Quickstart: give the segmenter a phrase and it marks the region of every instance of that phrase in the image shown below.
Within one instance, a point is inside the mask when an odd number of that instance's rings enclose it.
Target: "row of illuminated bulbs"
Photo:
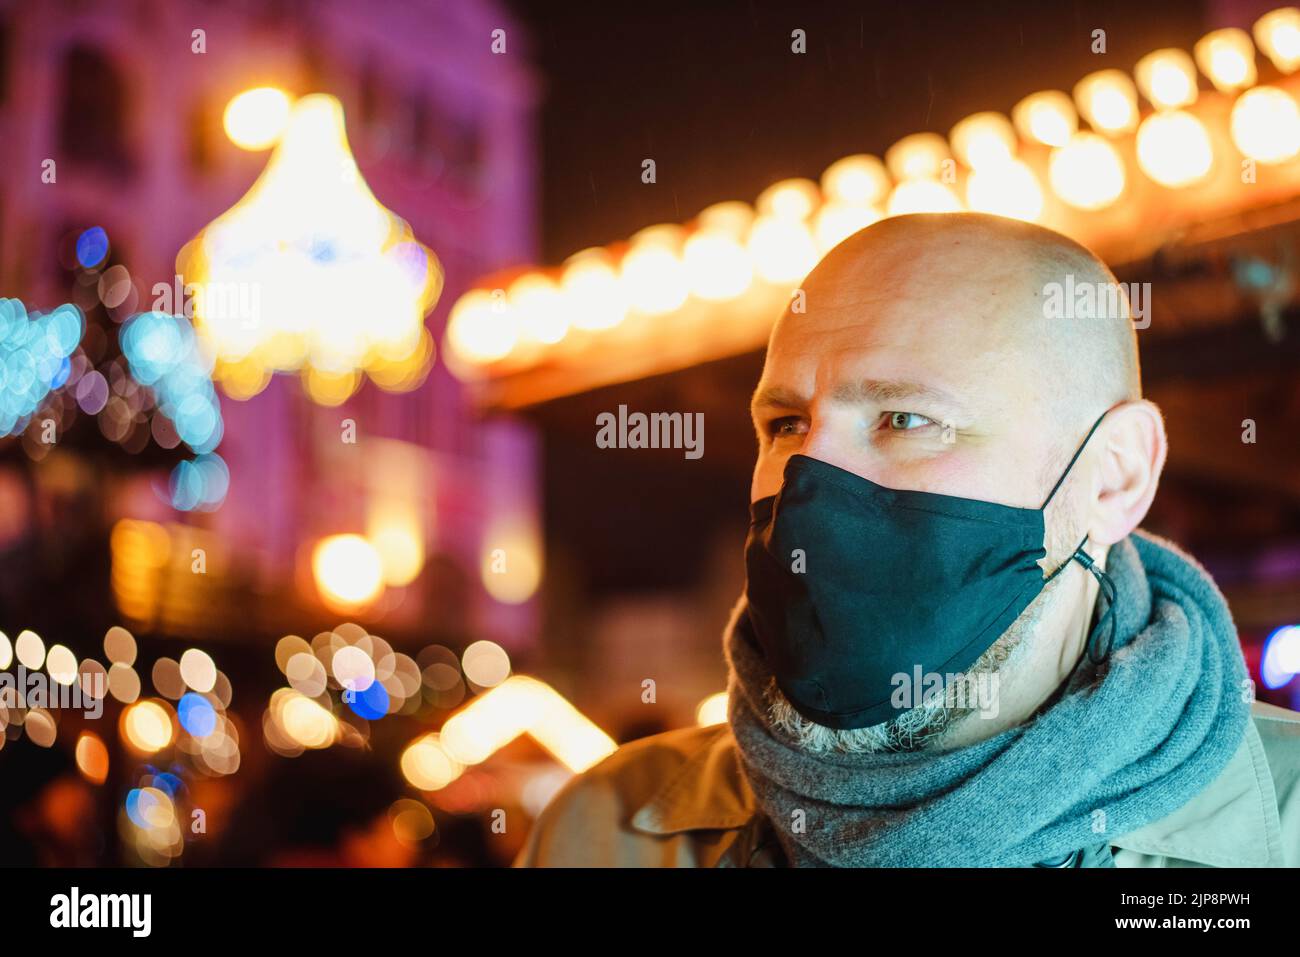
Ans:
[[[702,210],[691,229],[673,224],[656,225],[634,235],[620,261],[604,248],[587,249],[567,259],[557,278],[530,270],[503,289],[473,289],[452,308],[447,330],[447,353],[454,369],[466,371],[511,356],[522,359],[562,340],[573,329],[595,331],[616,327],[630,315],[659,316],[677,311],[692,297],[705,302],[731,301],[751,290],[756,279],[777,286],[797,281],[834,245],[884,216],[970,209],[1032,221],[1043,213],[1044,196],[1036,174],[1016,156],[1019,138],[1051,148],[1046,173],[1053,193],[1072,208],[1095,212],[1113,204],[1125,190],[1126,166],[1109,138],[1134,132],[1138,166],[1151,180],[1170,189],[1194,185],[1210,175],[1214,154],[1208,133],[1199,117],[1183,109],[1198,97],[1197,67],[1221,92],[1240,93],[1231,111],[1230,135],[1242,155],[1262,163],[1284,163],[1300,153],[1300,107],[1284,89],[1256,85],[1255,45],[1285,74],[1300,66],[1300,9],[1288,6],[1260,17],[1250,34],[1235,28],[1213,31],[1195,45],[1193,57],[1176,48],[1157,50],[1138,61],[1133,76],[1113,68],[1090,74],[1075,86],[1072,97],[1060,91],[1039,91],[1020,101],[1010,115],[982,111],[957,123],[947,140],[935,133],[916,133],[893,144],[883,159],[859,154],[836,161],[824,172],[819,185],[803,178],[774,183],[753,205],[727,201]],[[954,188],[957,159],[967,168],[964,203]],[[1155,109],[1140,121],[1138,90]],[[1094,132],[1079,130],[1080,113]]]

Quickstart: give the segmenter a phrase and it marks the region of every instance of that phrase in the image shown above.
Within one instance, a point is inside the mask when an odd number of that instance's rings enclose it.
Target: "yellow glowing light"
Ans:
[[[302,747],[319,749],[330,746],[337,738],[339,730],[337,718],[315,701],[295,692],[291,692],[273,703],[273,711],[278,704],[279,720],[284,733],[293,741]]]
[[[797,178],[784,180],[770,186],[756,199],[755,206],[759,215],[803,221],[807,219],[820,204],[821,200],[817,185],[810,180]]]
[[[433,817],[426,806],[416,801],[403,798],[394,802],[389,809],[389,819],[395,835],[403,844],[414,845],[432,835],[436,827]]]
[[[200,649],[190,648],[182,654],[179,663],[180,675],[185,684],[194,691],[204,693],[212,691],[215,686],[217,678],[217,669],[211,657]]]
[[[528,733],[570,770],[579,774],[617,749],[613,740],[549,686],[533,678],[516,675],[476,699],[445,722],[438,744],[454,762],[467,765],[480,763],[521,734]]]
[[[494,687],[500,684],[509,677],[511,668],[508,655],[500,645],[487,640],[473,642],[465,651],[462,657],[462,668],[467,678],[480,688]]]
[[[961,211],[962,203],[957,194],[949,187],[934,180],[909,180],[897,184],[891,194],[887,208],[887,215],[894,216],[915,213],[936,213]]]
[[[594,248],[581,251],[567,259],[561,280],[561,288],[572,312],[571,321],[575,328],[590,330],[599,330],[615,327],[626,318],[628,307],[616,270],[606,250]]]
[[[1117,69],[1108,69],[1095,72],[1085,77],[1074,87],[1073,94],[1080,113],[1095,130],[1113,135],[1130,132],[1136,128],[1139,116],[1136,89],[1133,82],[1127,74]]]
[[[569,319],[567,307],[560,292],[559,286],[551,279],[538,273],[527,273],[511,284],[507,293],[509,307],[516,311],[519,327],[525,336],[544,344],[553,344],[559,342],[567,332]]]
[[[1195,60],[1201,70],[1221,92],[1233,92],[1253,85],[1257,78],[1253,45],[1249,35],[1239,28],[1226,28],[1206,34],[1194,47]]]
[[[366,537],[379,554],[385,584],[396,587],[405,586],[414,580],[424,567],[425,553],[419,510],[414,504],[397,500],[374,503],[369,509]]]
[[[320,541],[312,552],[312,568],[315,581],[323,599],[332,607],[342,610],[364,606],[375,600],[382,593],[384,586],[381,558],[375,548],[363,537],[353,534],[343,534],[328,537]]]
[[[440,744],[439,737],[436,733],[423,736],[410,744],[403,752],[400,759],[400,767],[405,778],[415,788],[426,791],[435,791],[447,786],[463,773],[464,767],[452,758]]]
[[[630,239],[631,247],[620,265],[621,282],[629,302],[633,308],[647,315],[667,314],[677,309],[685,302],[689,292],[685,268],[681,258],[683,231],[679,225],[661,224],[641,231]]]
[[[1111,143],[1095,133],[1081,132],[1076,134],[1066,146],[1053,150],[1049,163],[1049,180],[1053,190],[1063,201],[1076,208],[1093,211],[1102,209],[1114,203],[1125,190],[1126,176],[1123,161]]]
[[[824,205],[814,217],[813,230],[818,249],[823,254],[856,232],[869,226],[883,217],[881,211],[874,207],[843,204],[839,202],[832,202]]]
[[[727,721],[728,693],[723,691],[711,695],[702,701],[697,708],[696,715],[697,724],[701,726],[715,725]]]
[[[61,685],[70,686],[77,680],[78,671],[77,660],[73,652],[64,645],[56,645],[50,648],[46,657],[45,666],[54,682]]]
[[[96,785],[103,784],[107,779],[110,761],[106,746],[100,737],[91,731],[82,731],[78,738],[75,750],[75,759],[79,770],[86,779]]]
[[[377,678],[374,662],[364,650],[357,646],[347,645],[336,649],[330,660],[330,670],[336,680],[343,688],[358,692],[367,691]]]
[[[830,165],[822,174],[821,187],[827,201],[852,206],[874,206],[879,204],[887,197],[891,184],[884,163],[877,157],[865,154],[858,154],[843,158]]]
[[[1004,164],[1013,158],[1017,147],[1015,132],[1009,120],[998,112],[981,112],[963,119],[952,128],[949,137],[954,153],[968,168],[977,169]]]
[[[1300,9],[1293,7],[1283,7],[1265,14],[1256,21],[1252,31],[1256,45],[1274,64],[1282,73],[1292,73],[1300,64]]]
[[[467,293],[458,300],[450,313],[446,333],[447,345],[452,355],[470,364],[490,363],[505,357],[514,349],[520,337],[517,313],[507,307],[504,291],[491,292],[477,288]]]
[[[173,734],[173,726],[169,712],[163,705],[152,699],[137,701],[122,712],[120,723],[122,735],[136,749],[145,753],[154,753],[161,750],[171,743]]]
[[[1198,93],[1195,64],[1187,53],[1174,47],[1155,51],[1142,58],[1135,66],[1134,73],[1139,88],[1147,99],[1159,109],[1173,109],[1189,105],[1196,101]]]
[[[987,166],[973,170],[967,182],[967,206],[972,210],[1032,222],[1037,221],[1042,214],[1044,199],[1041,187],[1032,170],[1025,164],[1017,160],[1007,160],[999,165]]]
[[[760,216],[754,222],[747,241],[747,249],[756,272],[769,283],[787,283],[802,279],[817,263],[818,251],[815,241],[807,223],[789,218],[770,216]]]
[[[233,143],[243,149],[253,151],[264,150],[274,145],[287,125],[290,111],[290,98],[281,90],[271,87],[262,87],[243,92],[230,101],[224,112],[223,123],[227,135]]]
[[[1064,93],[1053,89],[1034,93],[1023,99],[1013,108],[1012,115],[1016,128],[1026,139],[1052,146],[1064,146],[1077,129],[1077,115],[1072,100]]]
[[[1294,98],[1279,88],[1268,86],[1259,86],[1242,93],[1233,106],[1230,125],[1233,142],[1244,155],[1263,163],[1272,164],[1285,162],[1295,157],[1300,150],[1300,111]]]
[[[12,663],[13,657],[13,647],[8,637],[2,632],[0,632],[0,670],[8,669]]]
[[[443,277],[437,258],[414,238],[408,224],[378,203],[362,178],[348,145],[341,104],[332,97],[314,93],[295,102],[284,131],[259,179],[235,205],[203,229],[179,254],[176,267],[193,289],[194,323],[216,363],[213,376],[224,385],[229,377],[232,397],[242,398],[260,388],[269,373],[312,369],[336,377],[403,360],[422,348],[423,319],[441,292]]]
[[[736,201],[725,201],[708,206],[697,215],[697,224],[699,229],[728,236],[742,242],[748,234],[755,217],[754,209],[744,202]]]
[[[916,179],[937,179],[945,172],[945,163],[952,161],[946,139],[934,133],[917,133],[904,137],[892,145],[886,153],[885,162],[890,173],[897,182]]]
[[[692,235],[685,243],[683,258],[691,290],[697,296],[708,301],[722,301],[742,295],[752,285],[753,271],[747,252],[741,242],[727,234],[710,230],[700,230]]]
[[[510,523],[502,523],[489,530],[484,540],[481,573],[483,585],[492,597],[499,601],[512,604],[522,603],[532,597],[540,583],[542,571],[540,548],[537,538],[528,528]]]
[[[36,633],[30,630],[24,630],[18,634],[13,645],[18,662],[29,671],[36,671],[40,669],[45,661],[46,653],[44,642]]]
[[[1184,187],[1199,182],[1207,176],[1213,164],[1213,150],[1207,133],[1201,122],[1191,114],[1180,110],[1154,114],[1146,118],[1139,128],[1136,141],[1138,162],[1144,173],[1159,184],[1172,188]]]

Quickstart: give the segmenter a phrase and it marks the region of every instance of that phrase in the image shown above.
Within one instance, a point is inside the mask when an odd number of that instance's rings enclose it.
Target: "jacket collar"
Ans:
[[[760,813],[749,783],[740,768],[729,725],[721,722],[708,736],[704,745],[694,752],[690,757],[631,818],[631,826],[645,833],[663,835],[698,829],[740,829],[751,823]]]
[[[1252,719],[1238,750],[1218,778],[1173,814],[1109,842],[1112,846],[1148,855],[1168,857],[1214,867],[1260,867],[1283,866],[1282,837],[1272,776],[1259,734]],[[722,722],[699,749],[632,815],[631,826],[644,833],[663,835],[699,829],[743,829],[762,815],[739,762],[729,726]]]
[[[1284,867],[1281,828],[1272,774],[1254,719],[1247,722],[1245,735],[1233,758],[1214,781],[1174,813],[1110,842],[1115,847],[1148,855],[1168,857],[1216,867]]]

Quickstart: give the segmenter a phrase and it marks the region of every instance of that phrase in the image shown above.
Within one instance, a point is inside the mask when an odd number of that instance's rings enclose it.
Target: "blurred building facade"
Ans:
[[[439,2],[124,2],[0,1],[0,293],[42,310],[73,300],[109,338],[124,309],[106,316],[99,289],[69,261],[68,245],[89,226],[102,227],[133,285],[129,303],[144,312],[176,278],[177,251],[205,225],[241,198],[266,161],[266,153],[241,152],[222,133],[222,111],[231,98],[247,88],[270,85],[296,95],[325,91],[341,99],[360,172],[381,203],[404,218],[442,261],[447,285],[427,324],[438,341],[447,307],[475,276],[534,256],[534,78],[526,63],[524,37],[494,0]],[[437,360],[421,386],[402,395],[368,385],[335,409],[313,404],[293,377],[279,377],[249,402],[220,398],[226,433],[218,450],[231,471],[229,495],[218,511],[191,519],[178,544],[211,548],[209,576],[165,576],[136,574],[137,624],[217,637],[224,627],[299,630],[340,620],[318,602],[308,570],[310,544],[325,535],[365,531],[368,514],[395,505],[423,542],[424,569],[410,585],[387,594],[371,612],[395,634],[473,633],[515,648],[530,641],[535,617],[527,583],[499,601],[484,587],[484,562],[497,548],[537,552],[537,457],[530,429],[502,420],[479,422],[459,382]],[[158,469],[134,470],[126,455],[120,475],[70,469],[102,494],[104,519],[178,520],[157,494]],[[69,428],[69,448],[97,430],[87,416]],[[343,421],[355,422],[356,445],[339,441]],[[508,53],[492,53],[493,31],[504,31]],[[115,552],[114,582],[131,573]],[[537,554],[521,554],[526,573],[536,571]]]

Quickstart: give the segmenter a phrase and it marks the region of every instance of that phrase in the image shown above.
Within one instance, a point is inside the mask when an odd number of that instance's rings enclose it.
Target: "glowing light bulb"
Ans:
[[[491,363],[509,355],[519,341],[520,333],[517,314],[506,305],[504,291],[494,292],[478,289],[464,294],[452,308],[447,324],[446,341],[451,356],[469,364]]]
[[[363,537],[352,533],[326,537],[316,545],[312,555],[312,571],[322,597],[331,607],[344,610],[369,604],[381,594],[384,588],[382,560],[375,548]]]
[[[967,206],[972,210],[1032,222],[1037,221],[1042,214],[1044,199],[1041,187],[1035,175],[1027,165],[1017,160],[1007,160],[1000,164],[974,169],[967,182]]]
[[[821,200],[817,185],[810,180],[797,178],[784,180],[772,185],[761,194],[756,201],[755,208],[760,215],[796,220],[806,220],[820,204]]]
[[[1034,93],[1020,101],[1011,112],[1017,130],[1027,139],[1051,146],[1062,146],[1066,144],[1077,128],[1077,115],[1072,101],[1064,92],[1051,90]]]
[[[1144,96],[1159,109],[1174,109],[1195,103],[1198,94],[1195,64],[1188,54],[1176,48],[1156,50],[1139,60],[1134,70],[1137,83]]]
[[[1150,178],[1160,184],[1172,188],[1180,188],[1199,182],[1207,176],[1213,164],[1213,151],[1205,128],[1197,118],[1182,110],[1152,114],[1139,127],[1136,144],[1139,165]]]
[[[822,174],[821,187],[827,201],[853,206],[871,206],[882,202],[888,194],[890,182],[885,166],[877,157],[865,154],[858,154],[843,158],[830,165]]]
[[[1256,45],[1273,63],[1279,71],[1288,74],[1300,66],[1300,10],[1295,7],[1283,7],[1265,14],[1256,21],[1252,31]]]
[[[137,750],[147,753],[154,753],[163,749],[171,743],[173,735],[173,726],[169,712],[160,702],[146,698],[127,707],[121,714],[120,725],[123,737]]]
[[[917,213],[931,213],[956,212],[962,210],[962,202],[954,191],[946,185],[933,180],[920,179],[897,183],[890,196],[887,208],[887,215],[893,216]]]
[[[1076,208],[1092,211],[1102,209],[1114,203],[1124,191],[1126,180],[1124,164],[1114,147],[1105,139],[1095,133],[1081,132],[1076,134],[1066,146],[1054,149],[1049,161],[1049,181],[1053,190],[1063,201]]]
[[[955,125],[948,136],[957,157],[971,169],[978,169],[1006,163],[1013,158],[1017,145],[1015,132],[1009,120],[998,112],[981,112],[965,118]]]
[[[290,110],[290,99],[284,92],[273,87],[262,87],[243,92],[230,101],[223,114],[224,129],[233,143],[243,149],[253,151],[264,150],[274,145],[283,132],[288,122]]]
[[[1237,28],[1226,28],[1211,32],[1198,41],[1194,48],[1196,62],[1202,71],[1221,92],[1233,92],[1253,85],[1257,78],[1253,45],[1249,36],[1245,31]]]
[[[1138,120],[1137,92],[1133,82],[1126,73],[1114,68],[1091,73],[1074,86],[1073,94],[1080,113],[1095,130],[1113,135],[1129,132],[1136,128]]]
[[[1235,145],[1246,156],[1267,164],[1276,164],[1288,161],[1300,153],[1300,109],[1292,96],[1279,88],[1268,86],[1259,86],[1242,93],[1233,106],[1230,122],[1231,135]]]
[[[948,145],[944,138],[934,133],[916,133],[902,138],[890,147],[885,156],[885,163],[894,179],[899,182],[915,179],[937,179],[943,174],[945,161],[952,159]]]

